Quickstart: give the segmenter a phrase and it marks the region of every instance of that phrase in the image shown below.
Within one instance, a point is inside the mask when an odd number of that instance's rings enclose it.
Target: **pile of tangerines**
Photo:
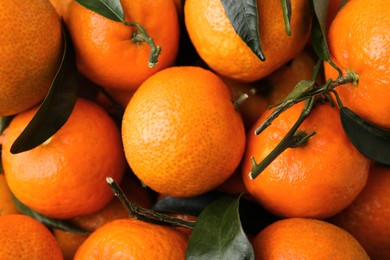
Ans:
[[[0,259],[185,259],[191,229],[131,218],[127,209],[114,195],[107,182],[107,176],[118,184],[129,201],[146,210],[163,197],[190,198],[216,191],[248,199],[276,218],[255,234],[247,234],[256,259],[390,259],[390,168],[373,160],[359,151],[345,133],[340,117],[340,101],[364,119],[384,129],[390,129],[390,2],[386,0],[329,0],[324,31],[331,62],[319,60],[311,37],[313,22],[312,7],[308,0],[291,0],[290,35],[286,33],[281,1],[257,0],[258,25],[262,51],[266,58],[262,61],[238,34],[226,12],[226,0],[125,0],[119,1],[73,0],[1,0],[0,5],[0,114],[2,118],[0,192]],[[78,92],[73,109],[65,124],[38,146],[22,152],[13,152],[12,147],[46,100],[64,54],[64,29],[75,52],[75,66],[79,80]],[[255,133],[260,125],[270,119],[276,106],[289,103],[295,90],[305,94],[306,89],[293,88],[303,81],[312,82],[310,91],[326,83],[353,74],[353,79],[340,84],[331,91],[318,94],[289,106],[259,133]],[[269,159],[304,112],[310,112],[299,126],[290,145]],[[69,223],[78,231],[50,224],[42,219]],[[176,218],[196,224],[197,216],[175,214]],[[258,173],[255,169],[265,160],[268,164]],[[103,2],[108,9],[103,12],[96,11]],[[120,14],[114,18],[103,13]]]

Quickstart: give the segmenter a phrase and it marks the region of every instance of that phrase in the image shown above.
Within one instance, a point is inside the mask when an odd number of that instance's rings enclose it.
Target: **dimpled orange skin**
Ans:
[[[0,43],[0,116],[13,115],[29,109],[43,100],[47,93],[53,80],[60,63],[62,51],[61,23],[58,15],[48,0],[37,0],[33,1],[15,0],[2,0],[0,3],[0,22],[1,26]]]
[[[280,220],[271,224],[261,231],[252,241],[256,260],[265,259],[316,259],[320,260],[324,259],[354,259],[358,260],[362,259],[370,259],[364,249],[354,237],[344,230],[336,226],[321,220],[300,218],[291,218]]]
[[[137,31],[135,26],[127,26],[122,23],[111,20],[83,7],[75,1],[70,4],[67,15],[66,23],[71,35],[75,48],[77,65],[80,71],[92,81],[104,87],[128,90],[135,90],[149,76],[173,64],[177,55],[179,43],[179,26],[177,9],[175,3],[171,0],[122,0],[121,2],[127,22],[136,22],[143,26],[156,45],[161,46],[162,50],[157,66],[152,69],[147,66],[151,48],[145,42],[138,44],[132,41],[132,34]]]
[[[332,23],[328,33],[328,42],[331,60],[342,69],[344,74],[349,70],[352,70],[358,74],[359,80],[357,85],[349,84],[340,86],[335,89],[339,95],[344,106],[348,107],[364,118],[374,123],[386,128],[390,128],[390,61],[389,57],[390,53],[390,1],[380,0],[367,1],[363,0],[354,0],[348,2],[337,14]],[[325,74],[326,78],[336,79],[338,74],[332,67],[325,62]]]
[[[378,259],[390,259],[390,177],[390,168],[383,166],[373,164],[370,170],[370,174],[366,186],[356,199],[343,211],[330,219],[330,222],[350,232],[362,245],[373,260]]]
[[[43,224],[32,218],[24,215],[17,214],[13,215],[6,215],[0,216],[0,259],[5,260],[23,259],[28,260],[39,260],[43,259],[54,260],[61,260],[63,257],[61,250],[56,240],[51,232]]]
[[[245,134],[243,122],[230,99],[230,94],[227,87],[220,78],[210,71],[197,67],[171,67],[152,76],[136,91],[125,111],[122,123],[122,137],[127,161],[137,177],[146,185],[159,193],[173,196],[184,197],[194,196],[211,190],[224,182],[236,169],[242,157],[245,145]]]
[[[185,259],[187,243],[187,237],[175,229],[170,227],[152,224],[131,218],[116,220],[111,222],[103,226],[89,236],[89,237],[80,247],[76,253],[74,260],[91,259],[143,259],[180,260]]]
[[[10,154],[10,147],[36,112],[36,108],[17,115],[4,132],[4,140],[2,148],[2,160],[5,176],[11,191],[20,201],[29,207],[47,216],[63,219],[89,214],[98,210],[107,204],[114,196],[105,179],[109,175],[119,182],[124,174],[125,160],[119,130],[115,123],[101,107],[89,101],[79,99],[70,117],[64,126],[46,142],[31,150],[15,154]]]
[[[262,48],[266,57],[265,63],[259,59],[243,41],[234,30],[227,16],[220,0],[187,0],[184,7],[185,23],[190,38],[201,58],[214,70],[224,76],[247,82],[259,79],[269,74],[292,58],[302,50],[307,43],[310,31],[310,19],[308,2],[304,0],[295,0],[291,1],[292,14],[291,23],[292,33],[291,37],[286,34],[280,1],[268,0],[257,1],[259,16],[259,29]]]
[[[303,101],[288,109],[272,122],[273,123],[259,135],[253,134],[255,128],[263,122],[272,110],[268,111],[261,116],[247,139],[246,154],[243,159],[242,168],[242,176],[246,187],[250,194],[262,205],[274,214],[284,217],[301,217],[324,218],[332,216],[344,209],[355,199],[366,183],[369,169],[369,160],[357,151],[343,131],[339,117],[338,108],[333,108],[328,104],[321,104],[313,109],[310,115],[302,124],[299,129],[307,133],[316,131],[315,135],[310,138],[306,144],[300,147],[287,149],[280,155],[262,172],[254,180],[250,179],[249,174],[252,168],[251,155],[255,158],[256,162],[260,163],[284,137],[298,118],[303,106]]]

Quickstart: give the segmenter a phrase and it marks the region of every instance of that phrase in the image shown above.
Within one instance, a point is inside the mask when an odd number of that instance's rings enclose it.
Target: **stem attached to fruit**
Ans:
[[[251,159],[252,163],[252,168],[248,176],[252,179],[256,178],[262,171],[286,149],[298,147],[306,143],[309,138],[315,134],[315,132],[308,133],[308,134],[300,132],[298,128],[309,115],[317,96],[332,93],[336,96],[337,102],[341,107],[341,101],[334,89],[338,86],[350,83],[357,85],[359,78],[358,74],[351,70],[347,71],[346,75],[338,77],[336,80],[329,79],[326,83],[319,87],[315,83],[320,66],[320,62],[316,64],[315,72],[311,81],[303,81],[299,82],[292,92],[284,99],[282,103],[278,105],[263,123],[255,130],[255,134],[257,135],[264,131],[267,127],[271,125],[272,121],[276,118],[283,112],[292,106],[306,99],[306,103],[299,118],[280,143],[276,146],[272,152],[265,157],[261,163],[257,164],[253,156]]]
[[[258,165],[254,158],[251,158],[252,164],[252,168],[249,174],[250,179],[254,179],[274,160],[284,151],[288,148],[295,148],[300,146],[306,143],[309,138],[315,134],[314,131],[307,134],[297,129],[309,115],[313,106],[315,101],[315,97],[312,97],[308,100],[306,100],[306,103],[302,111],[300,116],[296,122],[279,144],[274,148],[272,152],[267,155]]]
[[[134,42],[138,43],[145,42],[151,47],[148,63],[149,68],[155,68],[158,62],[159,55],[160,55],[162,50],[160,46],[156,46],[153,39],[149,36],[147,32],[139,23],[133,22],[126,22],[126,25],[133,26],[134,26],[139,30],[135,32],[134,32],[133,36],[131,40]]]
[[[280,114],[292,106],[302,101],[319,95],[326,94],[330,92],[338,86],[343,85],[349,83],[357,84],[358,80],[358,75],[352,71],[348,71],[347,74],[334,80],[329,80],[323,85],[319,87],[315,87],[302,89],[300,93],[297,93],[294,97],[287,99],[282,103],[274,109],[274,110],[262,124],[255,130],[255,134],[258,135],[270,125],[271,125],[272,121],[277,118]],[[297,85],[301,83],[300,81]]]
[[[125,206],[129,213],[129,216],[140,220],[156,224],[163,224],[171,226],[179,226],[188,228],[193,229],[195,225],[195,221],[189,221],[180,219],[163,214],[149,209],[143,208],[139,206],[128,200],[127,196],[124,193],[117,183],[110,177],[106,177],[106,181],[117,198],[118,197],[122,204]]]

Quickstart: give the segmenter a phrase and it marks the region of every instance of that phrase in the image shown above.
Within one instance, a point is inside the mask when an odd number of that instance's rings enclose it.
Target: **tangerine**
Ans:
[[[367,181],[370,161],[355,148],[344,132],[340,121],[338,108],[334,108],[328,103],[319,103],[315,106],[310,114],[298,129],[298,134],[310,134],[313,130],[317,133],[300,146],[288,149],[283,152],[264,169],[255,179],[251,179],[249,174],[252,169],[252,155],[256,162],[261,162],[282,140],[301,114],[304,101],[289,108],[273,121],[271,125],[258,135],[252,134],[247,137],[247,146],[242,165],[242,176],[248,192],[263,206],[274,214],[284,217],[301,217],[324,218],[337,214],[351,203],[360,193]],[[268,116],[272,111],[268,109],[259,119],[256,127],[265,121]]]
[[[291,9],[293,14],[291,18],[291,29],[292,33],[289,37],[285,31],[285,26],[280,2],[271,0],[257,0],[258,14],[258,25],[262,48],[266,57],[266,61],[261,61],[246,44],[235,31],[230,21],[220,0],[186,0],[184,8],[184,15],[186,28],[189,36],[200,57],[206,62],[211,69],[224,76],[247,82],[254,81],[264,77],[284,64],[302,51],[308,41],[310,33],[311,22],[310,18],[309,3],[304,0],[291,0]]]
[[[130,218],[111,221],[91,234],[88,238],[79,248],[75,256],[74,260],[87,259],[161,259],[163,260],[168,259],[185,259],[187,243],[187,236],[170,227],[153,224]]]
[[[305,218],[289,218],[274,222],[258,233],[252,241],[253,246],[256,259],[370,259],[364,249],[354,237],[346,231],[336,226],[321,220]]]
[[[370,169],[368,180],[366,186],[356,199],[345,209],[340,213],[330,219],[330,222],[350,232],[360,243],[365,249],[372,259],[390,259],[390,224],[388,220],[390,217],[390,168],[388,167],[373,164]]]
[[[0,216],[0,259],[5,260],[23,259],[30,260],[50,259],[55,260],[60,260],[64,258],[57,242],[53,235],[48,228],[33,218],[20,214],[11,214],[9,215],[4,215]]]
[[[119,129],[103,108],[92,102],[79,98],[68,120],[62,128],[46,141],[33,149],[21,153],[11,154],[10,147],[30,121],[36,112],[37,108],[32,109],[17,115],[3,132],[4,138],[2,149],[2,159],[5,176],[10,189],[15,196],[24,204],[42,214],[51,217],[65,219],[77,216],[90,214],[104,207],[114,195],[105,180],[108,175],[120,182],[126,165],[122,147]]]
[[[385,128],[390,128],[390,102],[387,101],[390,99],[390,74],[389,70],[390,64],[389,56],[390,52],[390,7],[390,1],[382,0],[364,1],[366,0],[355,0],[353,1],[348,1],[338,13],[332,22],[327,35],[330,55],[330,59],[342,70],[343,75],[352,72],[358,75],[358,81],[356,84],[350,83],[337,87],[336,90],[340,97],[343,104],[367,120],[372,122]],[[325,62],[325,75],[327,79],[331,78],[336,79],[339,73],[331,66]]]
[[[14,115],[30,108],[36,105],[44,99],[47,94],[61,61],[62,49],[61,22],[58,15],[48,0],[25,1],[21,0],[4,0],[0,2],[0,22],[2,29],[0,36],[0,94],[0,116]]]
[[[94,82],[103,87],[127,90],[135,90],[143,81],[156,72],[172,65],[175,61],[178,52],[180,29],[178,18],[178,12],[175,3],[171,0],[122,0],[121,2],[126,22],[137,22],[146,30],[148,35],[154,40],[155,44],[163,48],[156,67],[152,69],[147,66],[151,50],[147,43],[137,40],[140,36],[140,31],[133,26],[129,26],[119,22],[111,20],[97,13],[82,6],[76,0],[70,4],[66,19],[66,23],[75,47],[76,59],[77,66],[81,73]]]
[[[245,132],[243,122],[231,101],[229,90],[220,78],[210,71],[199,67],[182,66],[169,68],[157,73],[146,80],[134,94],[125,111],[122,123],[122,139],[127,160],[135,175],[147,186],[159,193],[176,197],[188,197],[198,195],[214,189],[227,179],[239,165],[245,146]]]

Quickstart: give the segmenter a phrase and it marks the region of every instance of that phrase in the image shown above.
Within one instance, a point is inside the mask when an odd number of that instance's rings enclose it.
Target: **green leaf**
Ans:
[[[285,27],[286,34],[290,36],[291,34],[291,28],[290,24],[291,18],[292,13],[291,2],[290,0],[280,0],[282,6],[283,14],[284,19]]]
[[[5,117],[1,117],[0,120],[0,134],[3,133],[3,132],[7,127],[12,120],[12,118],[15,116],[3,116]]]
[[[91,10],[109,19],[119,22],[126,23],[125,21],[125,17],[123,9],[120,0],[77,0],[75,1],[86,8]]]
[[[238,260],[243,259],[254,259],[254,254],[253,249],[242,228],[239,213],[239,203],[240,197],[223,196],[212,203],[204,209],[198,218],[188,244],[186,259],[211,259],[216,260],[221,259],[234,259]]]
[[[73,109],[77,98],[78,86],[78,77],[73,47],[67,31],[63,23],[64,50],[61,63],[50,89],[46,97],[31,121],[15,141],[11,147],[11,153],[18,153],[32,149],[41,144],[54,134],[65,124]]]
[[[17,209],[23,214],[31,217],[37,220],[43,224],[51,228],[55,228],[71,232],[86,234],[88,234],[91,232],[82,229],[75,226],[70,222],[65,220],[61,220],[47,217],[33,210],[25,205],[21,202],[14,196],[13,195],[13,199]]]
[[[367,121],[348,108],[343,106],[340,109],[340,116],[343,128],[348,137],[357,149],[363,154],[369,158],[375,161],[386,165],[390,165],[390,130],[382,128],[371,123]]]
[[[255,54],[260,60],[265,61],[265,56],[261,47],[260,37],[258,27],[258,8],[256,0],[238,0],[234,1],[228,0],[221,0],[224,7],[226,13],[235,31],[248,46]]]
[[[295,86],[289,93],[282,101],[281,103],[287,102],[288,100],[297,99],[301,98],[303,96],[308,92],[312,90],[313,90],[316,85],[316,82],[313,80],[300,80]]]
[[[326,38],[326,19],[328,4],[328,0],[319,1],[313,0],[309,0],[313,17],[312,22],[312,30],[311,35],[312,45],[314,50],[320,59],[327,62],[331,65],[338,71],[340,76],[342,75],[341,69],[333,63],[330,58],[329,50]]]

